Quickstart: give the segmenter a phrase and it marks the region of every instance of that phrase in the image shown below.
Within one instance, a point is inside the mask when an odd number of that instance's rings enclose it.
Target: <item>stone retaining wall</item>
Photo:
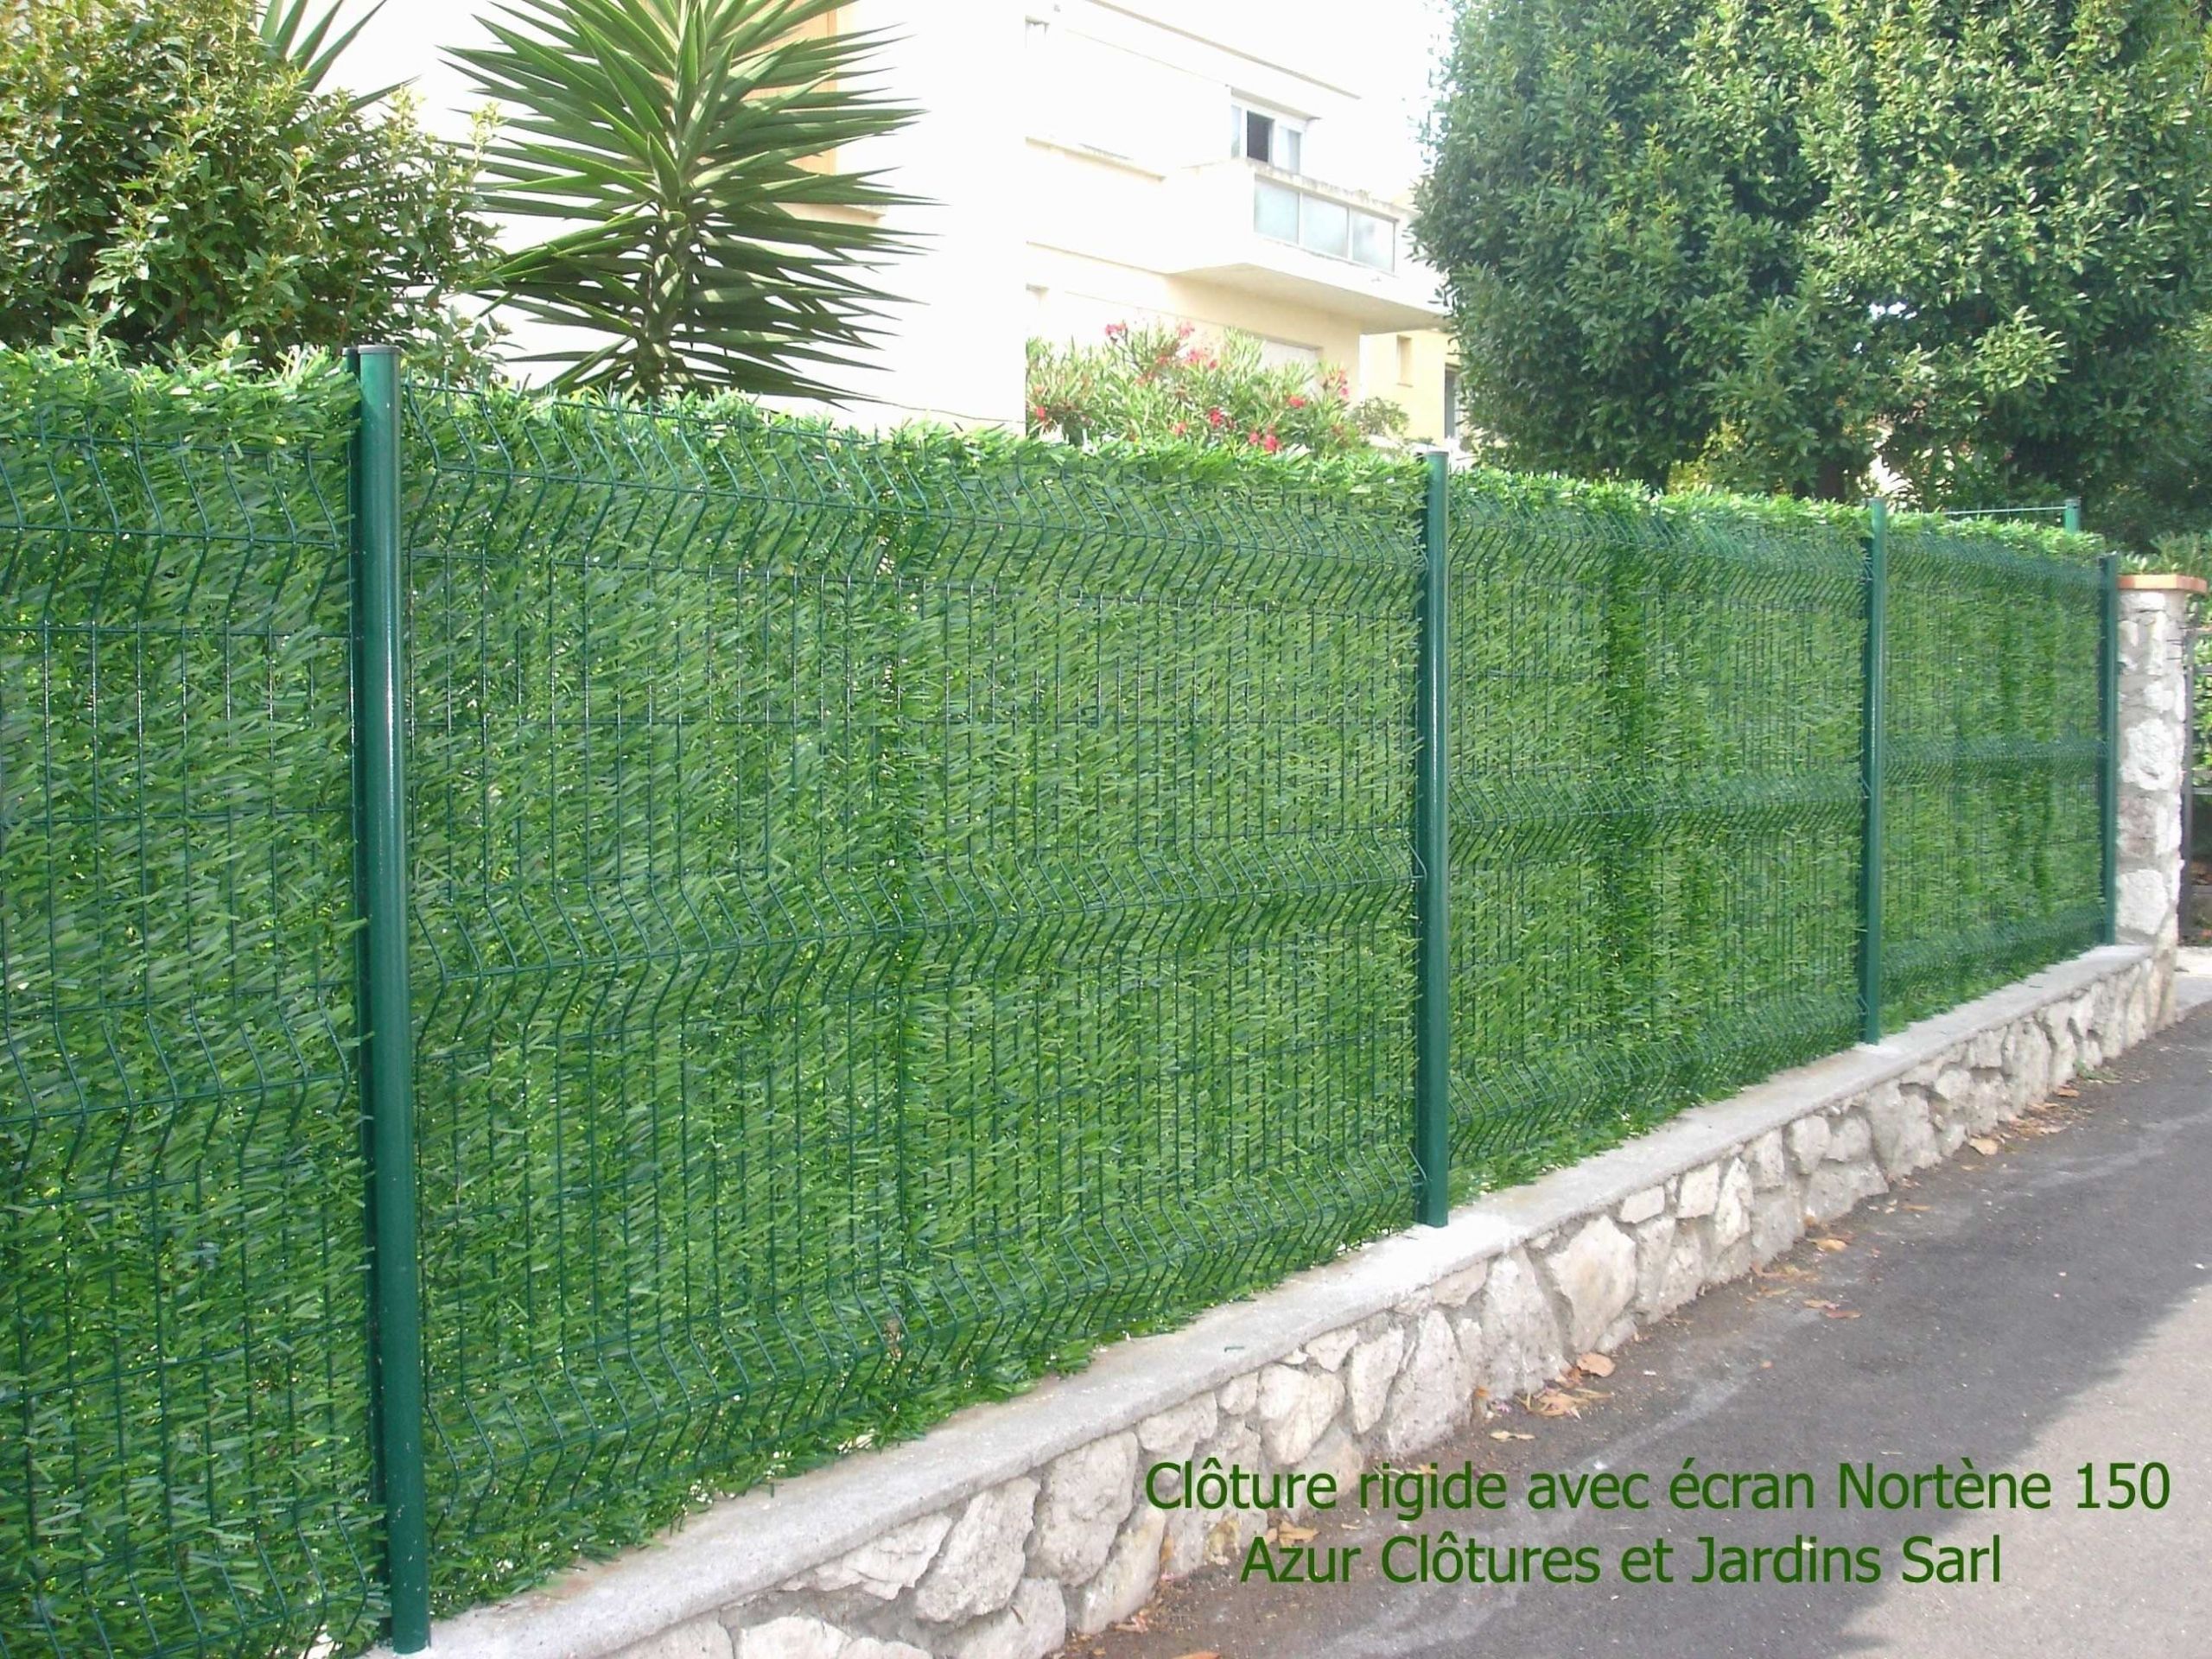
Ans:
[[[2122,939],[1871,1046],[1801,1067],[1544,1179],[1462,1207],[1446,1226],[1387,1238],[1173,1332],[1109,1345],[1084,1373],[1049,1380],[1014,1401],[964,1410],[922,1438],[716,1505],[664,1541],[435,1627],[439,1659],[1036,1659],[1137,1611],[1161,1580],[1231,1560],[1272,1517],[1261,1510],[1165,1510],[1145,1500],[1146,1471],[1156,1465],[1213,1461],[1260,1473],[1330,1471],[1344,1482],[1372,1463],[1416,1459],[1494,1400],[1528,1390],[1761,1262],[2139,1040],[2170,1017],[2178,874],[2181,594],[2169,589],[2122,596]]]

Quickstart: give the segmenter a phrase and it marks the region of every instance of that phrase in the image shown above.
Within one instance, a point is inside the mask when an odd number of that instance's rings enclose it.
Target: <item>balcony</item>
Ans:
[[[1442,318],[1434,274],[1410,257],[1401,211],[1391,204],[1259,162],[1230,158],[1179,170],[1166,176],[1160,235],[1160,268],[1168,274],[1205,281],[1351,316],[1364,334],[1433,327]]]

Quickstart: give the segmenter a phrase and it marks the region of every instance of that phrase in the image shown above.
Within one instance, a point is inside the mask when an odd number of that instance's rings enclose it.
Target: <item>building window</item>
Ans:
[[[1440,441],[1448,443],[1457,443],[1460,430],[1460,415],[1459,408],[1459,373],[1456,367],[1447,364],[1443,373],[1443,431]]]
[[[1301,170],[1303,125],[1293,118],[1232,103],[1231,155],[1295,172]]]
[[[1260,341],[1260,359],[1264,367],[1273,368],[1287,366],[1318,368],[1321,361],[1320,347],[1262,336]]]
[[[1262,236],[1304,246],[1313,251],[1385,270],[1395,270],[1395,220],[1261,176],[1254,180],[1254,230]]]
[[[1402,334],[1395,336],[1395,341],[1398,383],[1402,385],[1411,386],[1414,379],[1414,344],[1411,335]]]

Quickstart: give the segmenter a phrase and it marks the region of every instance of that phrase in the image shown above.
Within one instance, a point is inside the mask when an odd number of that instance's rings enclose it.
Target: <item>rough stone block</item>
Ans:
[[[1718,1200],[1721,1173],[1720,1165],[1712,1163],[1683,1174],[1675,1205],[1675,1212],[1679,1219],[1690,1219],[1711,1215]]]
[[[1595,1344],[1628,1306],[1637,1289],[1636,1249],[1632,1239],[1610,1219],[1601,1216],[1586,1224],[1565,1247],[1552,1253],[1548,1263],[1554,1281],[1569,1307],[1568,1350],[1579,1353]],[[1734,1166],[1731,1174],[1739,1173],[1741,1166]]]
[[[1046,1468],[1031,1544],[1031,1560],[1034,1575],[1074,1584],[1089,1578],[1104,1561],[1120,1527],[1135,1502],[1139,1444],[1135,1433],[1125,1432],[1097,1440],[1060,1457]]]
[[[1931,1115],[1925,1100],[1890,1085],[1869,1096],[1865,1108],[1872,1148],[1883,1171],[1892,1179],[1936,1162],[1937,1151]]]
[[[1005,1606],[1020,1580],[1040,1483],[1024,1478],[1004,1483],[973,1497],[946,1536],[935,1561],[916,1588],[912,1608],[918,1618],[932,1623],[950,1623],[994,1612]]]
[[[1847,1162],[1859,1161],[1867,1156],[1872,1146],[1868,1121],[1856,1112],[1847,1112],[1831,1121],[1828,1143],[1824,1153],[1824,1161]]]
[[[1859,1201],[1887,1191],[1887,1184],[1871,1158],[1853,1163],[1825,1162],[1808,1179],[1803,1202],[1804,1213],[1810,1222],[1827,1224],[1847,1213]]]
[[[1755,1139],[1745,1151],[1744,1160],[1756,1192],[1786,1185],[1791,1177],[1783,1131],[1777,1129],[1770,1131]]]
[[[1231,1416],[1240,1416],[1250,1409],[1256,1397],[1257,1387],[1257,1372],[1243,1375],[1223,1385],[1218,1391],[1217,1398],[1221,1412]]]
[[[950,1514],[934,1514],[906,1522],[847,1554],[813,1570],[799,1581],[800,1587],[822,1591],[858,1589],[879,1599],[890,1600],[916,1584],[931,1564],[954,1521]]]
[[[1740,1161],[1731,1162],[1721,1181],[1711,1217],[1711,1242],[1715,1252],[1726,1250],[1748,1237],[1753,1187],[1749,1173]]]
[[[1664,1186],[1653,1186],[1631,1195],[1622,1202],[1617,1211],[1617,1217],[1623,1225],[1637,1226],[1662,1214],[1666,1209]]]
[[[1423,1315],[1414,1333],[1411,1350],[1393,1387],[1382,1425],[1383,1455],[1397,1463],[1415,1452],[1427,1449],[1465,1421],[1471,1409],[1473,1382],[1465,1370],[1457,1339],[1442,1313],[1433,1309]]]
[[[1406,1339],[1404,1328],[1392,1325],[1377,1336],[1361,1343],[1352,1352],[1347,1376],[1351,1423],[1355,1431],[1364,1434],[1380,1418],[1388,1399],[1390,1386],[1404,1355]]]
[[[1827,1116],[1812,1112],[1789,1125],[1788,1140],[1792,1157],[1800,1173],[1808,1173],[1821,1162],[1825,1154],[1830,1135],[1830,1125]]]
[[[1753,1258],[1761,1264],[1773,1260],[1792,1247],[1802,1232],[1802,1204],[1799,1194],[1793,1189],[1777,1189],[1757,1195],[1751,1219],[1751,1243]]]
[[[1486,1259],[1442,1277],[1431,1287],[1428,1300],[1433,1306],[1448,1309],[1462,1306],[1479,1292],[1486,1281],[1491,1263]]]
[[[1346,1328],[1325,1334],[1305,1344],[1309,1358],[1324,1371],[1337,1371],[1358,1339],[1358,1333],[1355,1328]]]
[[[1061,1647],[1067,1635],[1067,1615],[1063,1591],[1057,1583],[1038,1579],[1023,1579],[1005,1610],[963,1631],[950,1649],[950,1659],[1043,1659]]]
[[[818,1618],[789,1615],[738,1631],[734,1643],[735,1659],[840,1659],[849,1643],[846,1632]],[[718,1652],[724,1655],[731,1652],[729,1632],[721,1631],[724,1645]],[[626,1650],[625,1659],[638,1649]],[[667,1659],[676,1659],[674,1649]]]
[[[1294,1465],[1306,1454],[1337,1414],[1344,1399],[1344,1384],[1334,1376],[1274,1364],[1262,1371],[1256,1404],[1263,1442],[1270,1458],[1280,1466]]]
[[[1327,1473],[1334,1478],[1339,1497],[1338,1510],[1352,1508],[1359,1477],[1368,1462],[1361,1447],[1340,1424],[1332,1426],[1296,1467],[1300,1473],[1310,1474]],[[1301,1503],[1290,1512],[1294,1520],[1303,1518],[1313,1506]]]
[[[1534,1387],[1557,1375],[1565,1365],[1561,1335],[1552,1306],[1533,1267],[1517,1251],[1496,1262],[1485,1290],[1481,1319],[1487,1338],[1486,1376],[1481,1380],[1493,1395],[1503,1396]]]
[[[1098,1572],[1068,1597],[1068,1616],[1076,1631],[1089,1636],[1128,1618],[1150,1599],[1160,1573],[1169,1513],[1147,1503],[1140,1506],[1118,1534],[1107,1559]]]
[[[1215,1433],[1219,1415],[1213,1393],[1208,1391],[1178,1407],[1152,1415],[1140,1421],[1135,1433],[1142,1450],[1173,1459],[1180,1457],[1200,1440]]]

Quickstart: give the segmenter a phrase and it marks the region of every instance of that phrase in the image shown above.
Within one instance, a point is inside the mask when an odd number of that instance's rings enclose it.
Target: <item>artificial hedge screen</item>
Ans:
[[[1418,467],[1132,453],[912,433],[872,440],[709,404],[658,410],[413,388],[404,413],[413,979],[432,1552],[439,1605],[451,1610],[639,1538],[701,1501],[892,1436],[1406,1224],[1412,1205],[1414,664],[1423,544]],[[353,1015],[346,381],[325,364],[274,378],[136,372],[0,352],[0,1029],[12,1085],[0,1109],[0,1416],[22,1454],[0,1461],[0,1656],[355,1650],[380,1618]],[[1799,504],[1670,497],[1479,473],[1455,477],[1450,496],[1452,1141],[1460,1190],[1516,1179],[1854,1035],[1865,518]],[[1886,900],[1893,1022],[1951,1003],[2094,942],[2100,920],[2098,590],[2086,538],[1901,517],[1895,537]]]

